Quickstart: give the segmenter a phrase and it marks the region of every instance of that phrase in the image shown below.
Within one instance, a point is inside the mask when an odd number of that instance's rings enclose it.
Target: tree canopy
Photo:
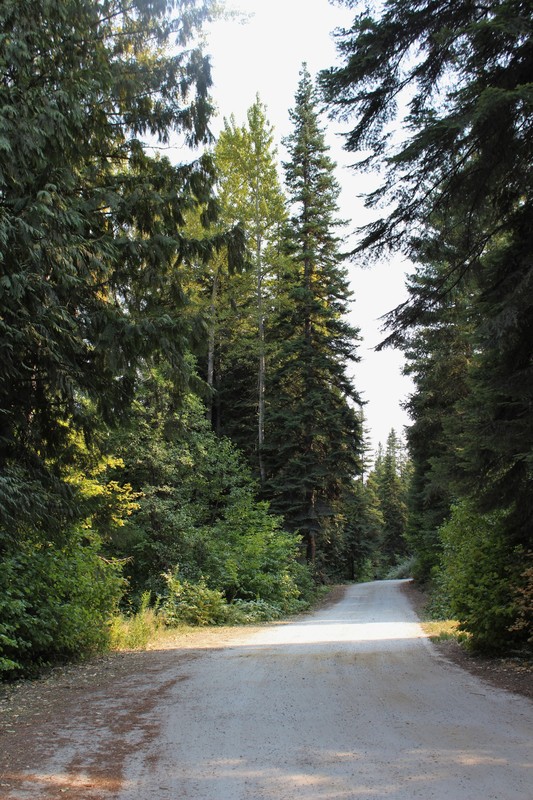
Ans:
[[[462,246],[463,268],[475,263],[490,242],[513,230],[527,214],[528,200],[525,188],[529,185],[531,165],[531,78],[533,62],[532,24],[528,6],[519,0],[478,4],[467,2],[444,4],[428,0],[407,4],[397,0],[390,0],[379,15],[366,10],[356,15],[351,29],[337,32],[337,45],[345,64],[321,73],[321,85],[335,116],[356,121],[345,141],[348,151],[369,153],[365,165],[385,166],[385,182],[368,201],[373,205],[385,198],[393,203],[389,215],[371,224],[358,249],[402,246],[408,253],[415,252],[421,223],[429,226],[436,211],[442,221],[448,212],[462,208],[467,219]],[[399,112],[405,136],[396,137],[393,122]],[[457,217],[454,212],[449,222],[452,231]],[[459,271],[459,263],[450,265]]]
[[[1,154],[0,217],[2,318],[0,347],[3,367],[0,389],[0,463],[43,464],[64,452],[65,422],[87,427],[94,407],[108,421],[124,411],[133,394],[139,360],[161,350],[183,376],[186,344],[194,340],[194,322],[186,312],[180,281],[180,266],[186,259],[202,257],[220,242],[194,241],[183,235],[185,211],[203,203],[211,216],[213,169],[207,156],[180,166],[153,155],[143,140],[150,136],[164,145],[174,131],[192,145],[208,141],[210,66],[199,50],[185,46],[208,12],[208,5],[191,2],[174,3],[177,14],[169,19],[166,3],[75,0],[65,2],[26,1],[2,3],[0,22],[2,32],[0,103]],[[170,53],[167,46],[177,40],[181,46]]]

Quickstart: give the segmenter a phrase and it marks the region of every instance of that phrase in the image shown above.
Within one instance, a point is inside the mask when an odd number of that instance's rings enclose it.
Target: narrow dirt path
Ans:
[[[492,688],[440,657],[426,639],[398,581],[354,585],[339,603],[293,622],[225,634],[223,643],[208,637],[202,648],[166,650],[139,655],[138,668],[116,674],[93,691],[73,689],[72,696],[26,732],[18,756],[0,776],[2,800],[28,800],[69,797],[82,800],[311,800],[335,798],[413,800],[533,800],[533,704],[524,698]]]

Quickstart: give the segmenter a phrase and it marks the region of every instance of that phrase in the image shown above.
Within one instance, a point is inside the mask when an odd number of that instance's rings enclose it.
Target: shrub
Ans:
[[[416,562],[415,556],[408,556],[394,566],[390,568],[386,575],[386,579],[391,580],[412,578]]]
[[[121,565],[102,559],[99,555],[100,540],[92,531],[74,530],[62,545],[28,535],[19,541],[17,550],[3,556],[0,574],[0,670],[6,678],[33,672],[42,664],[66,657],[78,657],[107,647],[109,636],[108,620],[122,592]]]
[[[238,598],[228,603],[221,590],[209,588],[204,578],[194,583],[178,577],[178,567],[173,572],[164,575],[168,590],[167,596],[162,603],[160,611],[161,618],[167,626],[173,626],[181,624],[197,625],[224,624],[231,625],[248,624],[280,619],[284,614],[302,611],[309,606],[308,600],[299,600],[295,595],[290,602],[281,594],[282,602],[269,601],[263,598],[245,599]]]
[[[182,623],[197,625],[222,624],[227,620],[227,605],[223,593],[216,589],[210,589],[203,578],[196,583],[178,579],[178,569],[176,568],[173,573],[166,573],[164,577],[168,588],[168,594],[163,603],[161,609],[162,617],[167,625],[176,625]]]
[[[524,560],[527,565],[526,568],[521,571],[519,583],[515,591],[515,597],[517,609],[517,618],[511,630],[522,633],[529,644],[533,644],[533,552],[529,551],[526,555]]]
[[[227,605],[226,616],[227,624],[239,625],[270,621],[282,618],[283,612],[279,606],[262,600],[242,600],[238,599]]]
[[[229,602],[235,599],[250,600],[263,600],[290,612],[301,591],[298,582],[305,583],[305,578],[296,560],[298,555],[298,537],[281,529],[281,518],[271,515],[267,502],[257,502],[249,489],[238,488],[232,492],[220,520],[212,527],[205,530],[206,551],[207,555],[204,566],[207,581],[210,586],[220,588]]]
[[[498,651],[506,647],[513,638],[511,630],[516,617],[516,605],[513,595],[513,588],[516,578],[517,553],[509,545],[504,533],[502,524],[504,517],[503,513],[479,514],[470,502],[464,501],[452,509],[451,517],[440,529],[443,546],[440,568],[436,571],[436,581],[441,607],[447,604],[450,617],[459,619],[460,629],[471,634],[470,642],[473,649],[484,651]]]

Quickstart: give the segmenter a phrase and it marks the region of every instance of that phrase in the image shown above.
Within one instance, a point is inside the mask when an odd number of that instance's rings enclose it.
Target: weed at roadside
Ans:
[[[131,615],[118,614],[112,617],[110,624],[110,650],[141,650],[146,649],[150,641],[157,637],[164,630],[165,625],[158,615],[156,610],[150,607],[150,592],[145,592],[142,597],[141,604],[138,611]]]

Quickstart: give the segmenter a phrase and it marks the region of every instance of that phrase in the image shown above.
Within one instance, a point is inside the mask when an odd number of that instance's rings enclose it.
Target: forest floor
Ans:
[[[396,786],[403,766],[398,749],[406,736],[417,734],[417,705],[440,707],[439,728],[458,730],[453,708],[457,704],[462,726],[472,726],[476,714],[467,705],[481,695],[497,705],[467,738],[470,743],[456,763],[453,780],[457,779],[457,765],[474,763],[501,745],[492,740],[475,754],[475,739],[486,736],[484,726],[498,727],[506,712],[505,694],[492,696],[480,685],[462,687],[461,672],[450,674],[449,661],[495,687],[515,693],[508,696],[532,698],[532,666],[515,658],[491,660],[473,659],[454,640],[437,643],[439,662],[422,645],[421,633],[412,633],[413,607],[421,613],[427,599],[408,582],[381,583],[334,588],[315,613],[285,623],[241,628],[216,628],[182,631],[148,651],[112,653],[83,663],[56,667],[40,679],[0,687],[0,800],[58,800],[66,795],[79,800],[162,800],[167,797],[218,800],[241,798],[413,798],[413,785],[389,794],[387,787],[350,792],[336,762],[360,747],[380,764],[396,760]],[[305,746],[281,777],[271,764],[268,776],[257,764],[281,759],[286,763],[292,746],[279,726],[303,732]],[[472,770],[468,770],[450,794],[449,779],[440,792],[438,770],[432,778],[434,791],[421,787],[424,797],[474,800],[483,795],[464,793]],[[212,784],[220,764],[202,750],[202,740],[213,740],[224,753],[225,779]],[[341,737],[353,737],[353,721],[373,726],[362,742],[347,741],[342,751]],[[427,759],[418,743],[410,752],[417,753],[417,770],[429,780]],[[332,739],[330,750],[321,752],[318,764],[313,754],[321,738]],[[492,794],[489,769],[484,797],[515,798],[515,794]],[[169,715],[172,708],[184,717],[179,732]],[[254,724],[262,741],[257,753],[250,751],[254,736]],[[513,764],[517,795],[521,784],[521,765]],[[256,766],[244,775],[242,750]],[[518,741],[510,723],[501,740]],[[350,621],[354,611],[367,614],[369,622]],[[171,754],[181,747],[179,776]],[[439,760],[438,748],[428,757],[430,766]],[[300,684],[308,695],[304,705],[298,694]],[[362,640],[352,641],[355,630],[365,631]],[[367,778],[386,780],[379,771]],[[326,775],[331,789],[321,787]],[[502,764],[506,753],[493,757]],[[200,727],[207,713],[208,729]],[[443,727],[442,716],[453,716]],[[452,736],[455,749],[460,732]],[[325,719],[333,713],[332,728]],[[324,728],[315,729],[324,716]]]

